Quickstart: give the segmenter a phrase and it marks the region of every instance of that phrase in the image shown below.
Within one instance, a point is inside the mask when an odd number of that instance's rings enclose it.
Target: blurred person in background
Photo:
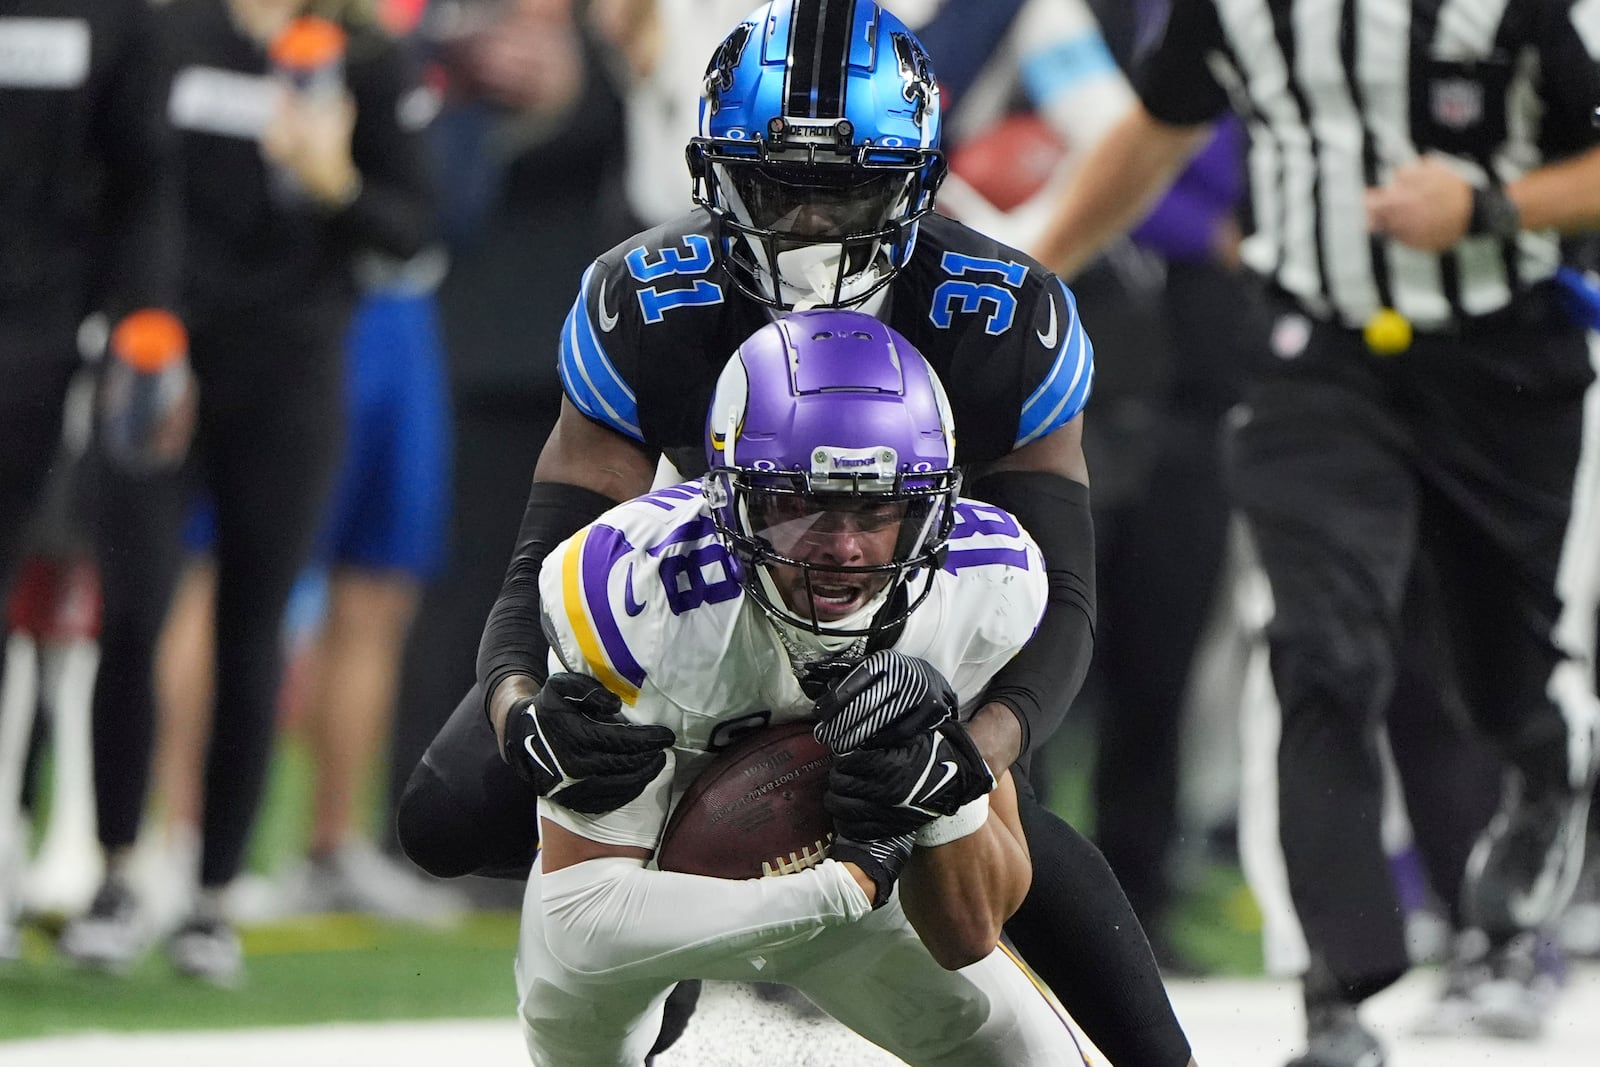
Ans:
[[[1096,842],[1116,872],[1164,967],[1180,973],[1197,967],[1172,941],[1169,925],[1179,833],[1180,766],[1190,682],[1203,629],[1211,614],[1226,554],[1231,510],[1223,479],[1223,419],[1240,397],[1245,370],[1266,353],[1266,316],[1239,267],[1237,206],[1242,190],[1242,130],[1225,122],[1125,243],[1073,280],[1083,294],[1086,319],[1104,304],[1090,297],[1119,283],[1125,298],[1109,306],[1124,313],[1119,330],[1109,330],[1100,400],[1085,447],[1096,469],[1108,472],[1096,485],[1097,564],[1102,606],[1095,661],[1085,691],[1097,724],[1091,788]]]
[[[1040,230],[1076,166],[1133,103],[1133,95],[1086,0],[1001,0],[976,10],[952,0],[902,0],[885,6],[902,14],[940,62],[939,77],[947,115],[946,140],[951,156],[951,172],[940,192],[940,211],[1008,244],[1024,248]]]
[[[105,341],[105,325],[79,333],[88,319],[114,322],[139,308],[177,309],[180,232],[179,181],[174,138],[164,119],[168,71],[154,17],[143,0],[0,0],[0,215],[0,509],[0,603],[4,603],[19,564],[23,540],[61,444],[63,409],[69,386],[86,352],[97,357]],[[14,819],[17,796],[0,797],[0,959],[16,953],[17,878],[26,844]],[[0,755],[20,766],[21,748]]]
[[[631,231],[618,184],[623,165],[620,104],[594,44],[568,0],[430,0],[417,35],[428,61],[428,79],[442,94],[442,109],[429,132],[444,194],[440,220],[451,263],[437,297],[446,359],[451,423],[452,496],[441,567],[427,586],[402,660],[387,810],[397,812],[405,782],[473,674],[484,619],[498,594],[526,496],[529,470],[558,416],[561,390],[554,362],[535,355],[555,348],[569,304],[565,290],[546,281],[578,276],[593,257]],[[521,895],[507,892],[499,900],[514,907]]]
[[[1562,948],[1576,956],[1600,960],[1600,784],[1597,784],[1596,801],[1590,811],[1589,843],[1585,860],[1585,869],[1571,907],[1558,926]],[[1586,567],[1576,568],[1571,625],[1576,640],[1584,642],[1593,655],[1596,630],[1600,628],[1600,537],[1595,537]],[[1600,294],[1600,237],[1591,236],[1567,241],[1567,261],[1578,275],[1587,279],[1593,293]],[[1590,471],[1588,501],[1591,522],[1600,521],[1600,469]],[[1590,321],[1591,358],[1600,366],[1600,321]],[[1591,423],[1591,430],[1600,434],[1600,414]],[[1600,677],[1600,656],[1596,656],[1595,670]],[[1590,48],[1600,51],[1600,41],[1594,41]],[[1595,121],[1600,123],[1600,108],[1596,109]],[[1590,311],[1600,317],[1600,307]]]
[[[1558,630],[1586,393],[1594,377],[1582,327],[1570,319],[1551,280],[1560,262],[1559,232],[1592,229],[1600,215],[1600,131],[1590,124],[1600,74],[1567,4],[1537,0],[1434,6],[1387,0],[1353,9],[1328,1],[1287,7],[1175,0],[1162,37],[1139,66],[1140,105],[1087,160],[1038,251],[1069,273],[1146,208],[1232,103],[1248,110],[1256,226],[1243,257],[1274,286],[1280,312],[1272,339],[1280,360],[1255,384],[1230,451],[1230,475],[1272,589],[1271,670],[1283,719],[1278,754],[1280,835],[1291,892],[1311,953],[1303,980],[1309,1045],[1295,1067],[1381,1065],[1385,1052],[1356,1009],[1407,971],[1403,920],[1379,831],[1382,785],[1374,733],[1396,683],[1408,594],[1419,571],[1434,572],[1451,665],[1472,718],[1511,768],[1500,809],[1472,851],[1463,887],[1465,916],[1488,938],[1487,967],[1503,976],[1530,969],[1537,927],[1555,917],[1574,887],[1596,767],[1596,697],[1586,650],[1566,647]]]
[[[562,339],[563,412],[539,460],[522,530],[479,653],[480,683],[458,705],[411,778],[400,812],[401,841],[423,868],[444,875],[490,870],[525,878],[538,844],[527,816],[537,796],[551,791],[521,746],[547,664],[534,575],[554,544],[616,502],[647,489],[664,454],[685,474],[695,473],[706,402],[725,353],[772,317],[799,306],[851,306],[873,311],[912,340],[938,369],[956,406],[964,463],[983,464],[973,495],[1013,510],[1041,544],[1051,576],[1051,606],[1033,642],[999,674],[973,719],[973,735],[989,761],[1025,774],[1030,748],[1052,733],[1086,670],[1093,639],[1092,537],[1079,417],[1092,379],[1092,355],[1069,291],[1022,254],[928,211],[944,166],[937,139],[939,99],[931,61],[909,30],[874,4],[799,2],[764,5],[735,26],[705,67],[701,135],[691,141],[691,175],[701,209],[624,242],[589,267]],[[1006,929],[1092,1039],[1113,1060],[1184,1065],[1190,1053],[1138,924],[1104,862],[1089,844],[1027,793],[1021,814],[1035,863],[1034,888]],[[553,743],[573,750],[595,737],[571,714]],[[623,728],[618,772],[639,753]],[[785,68],[817,82],[783,90]],[[892,138],[878,160],[865,139]],[[847,69],[848,40],[861,50]]]
[[[347,336],[349,445],[311,565],[301,576],[286,619],[289,667],[280,698],[280,726],[301,739],[313,776],[306,860],[282,872],[268,899],[237,901],[242,915],[358,911],[398,920],[447,922],[461,906],[452,890],[426,882],[409,864],[395,863],[375,847],[367,815],[386,818],[381,796],[372,804],[368,784],[383,789],[401,654],[423,581],[438,570],[448,503],[448,421],[433,299],[424,288],[409,292],[396,272],[388,272],[382,288],[364,293]],[[154,787],[162,817],[150,863],[142,866],[136,885],[174,919],[190,891],[196,872],[204,743],[214,693],[215,513],[208,501],[196,511],[185,533],[185,548],[197,556],[185,566],[161,639],[157,673],[160,714]],[[406,273],[419,283],[426,264],[414,261]]]
[[[1098,352],[1094,418],[1085,421],[1084,449],[1094,472],[1099,620],[1094,662],[1078,703],[1093,713],[1093,835],[1133,905],[1164,968],[1189,970],[1164,929],[1172,894],[1170,867],[1177,835],[1180,737],[1190,667],[1221,566],[1228,520],[1219,453],[1221,417],[1237,398],[1241,369],[1255,346],[1265,347],[1265,328],[1251,322],[1250,296],[1238,271],[1239,228],[1233,214],[1242,191],[1242,144],[1238,126],[1225,126],[1130,238],[1113,246],[1072,281],[1081,314]],[[1068,0],[1009,0],[974,11],[955,3],[916,4],[926,21],[913,25],[939,63],[952,173],[940,191],[940,210],[996,238],[1024,247],[1036,240],[1074,170],[1136,100],[1122,72],[1130,64],[1136,29],[1130,7]],[[1086,734],[1068,731],[1044,748],[1036,780],[1043,792],[1076,756]],[[1113,17],[1108,35],[1097,22],[1107,12]]]
[[[94,711],[95,785],[100,840],[107,856],[107,877],[86,914],[67,924],[59,948],[69,959],[104,970],[124,969],[142,954],[153,935],[125,874],[145,804],[155,726],[152,661],[181,560],[180,531],[196,485],[205,487],[217,509],[216,686],[204,777],[199,896],[169,944],[178,971],[224,985],[242,978],[240,942],[223,912],[222,894],[241,869],[269,764],[281,667],[280,626],[289,593],[313,546],[340,457],[343,434],[343,340],[356,299],[355,258],[369,248],[403,260],[420,253],[432,231],[431,186],[424,145],[401,107],[413,83],[400,51],[358,4],[323,0],[176,0],[160,9],[160,31],[172,50],[176,71],[166,111],[183,138],[187,234],[183,298],[200,398],[196,445],[182,469],[141,471],[102,461],[95,490],[104,618]],[[320,32],[300,55],[268,54],[298,15],[332,15],[340,33]]]
[[[376,771],[386,771],[401,655],[423,585],[439,568],[449,504],[449,418],[435,292],[448,264],[442,246],[433,245],[404,263],[369,249],[356,260],[361,295],[345,340],[348,441],[312,566],[300,578],[298,594],[312,618],[290,606],[291,661],[279,712],[285,725],[304,741],[312,771],[311,824],[305,862],[290,867],[268,895],[272,899],[236,902],[241,913],[360,911],[400,920],[447,922],[459,908],[455,892],[430,883],[405,862],[395,863],[374,846],[367,815],[386,823],[386,774],[377,774],[378,803],[367,792]],[[215,509],[207,499],[198,508],[185,531],[185,548],[198,557],[185,567],[160,644],[157,685],[161,709],[154,792],[161,800],[162,824],[150,851],[155,862],[140,865],[139,888],[177,919],[190,892],[197,865],[204,739],[208,730],[214,663]],[[384,29],[408,44],[421,10],[415,4],[386,3],[376,8]],[[409,122],[421,122],[437,109],[437,91],[419,85],[401,103]],[[310,633],[294,634],[296,621],[308,621]]]

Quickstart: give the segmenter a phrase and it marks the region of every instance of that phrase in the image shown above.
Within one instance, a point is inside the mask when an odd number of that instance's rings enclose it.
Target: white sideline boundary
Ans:
[[[174,1064],[237,1067],[365,1067],[435,1067],[442,1063],[515,1067],[527,1063],[518,1028],[508,1011],[507,1019],[383,1024],[345,1024],[262,1030],[144,1034],[96,1033],[0,1044],[0,1063],[8,1067],[170,1067]],[[1419,971],[1371,1002],[1367,1016],[1389,1044],[1391,1067],[1592,1067],[1600,1040],[1600,968],[1592,964],[1576,969],[1541,1042],[1520,1043],[1483,1038],[1445,1039],[1410,1037],[1406,1030],[1434,994],[1438,976]],[[708,984],[700,1008],[681,1042],[657,1061],[660,1067],[736,1067],[776,1064],[792,1067],[877,1067],[898,1062],[828,1021],[805,1020],[759,1001],[743,989]],[[1219,979],[1170,983],[1171,998],[1188,1031],[1201,1067],[1280,1067],[1299,1048],[1302,1022],[1295,983],[1260,979]]]

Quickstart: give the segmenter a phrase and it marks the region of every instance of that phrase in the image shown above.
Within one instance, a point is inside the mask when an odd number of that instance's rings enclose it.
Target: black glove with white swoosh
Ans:
[[[929,662],[888,648],[871,653],[817,701],[814,711],[819,721],[813,735],[839,756],[866,745],[883,745],[908,740],[955,718],[959,700],[947,679]]]
[[[964,727],[953,720],[904,741],[885,745],[875,744],[835,756],[823,805],[835,821],[836,835],[842,839],[871,842],[912,834],[937,817],[952,815],[964,805],[987,794],[995,785],[995,778]]]
[[[584,814],[605,814],[635,800],[666,765],[665,751],[676,741],[673,732],[664,726],[631,723],[621,713],[621,700],[593,678],[578,673],[553,673],[537,695],[514,704],[506,723],[505,756],[512,767],[544,797]]]

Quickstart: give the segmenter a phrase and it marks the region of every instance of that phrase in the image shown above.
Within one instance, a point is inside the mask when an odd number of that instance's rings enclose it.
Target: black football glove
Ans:
[[[866,744],[891,745],[925,733],[954,718],[959,702],[950,684],[937,669],[924,660],[889,649],[873,652],[817,701],[814,710],[819,721],[814,731],[815,738],[838,755],[850,752]]]
[[[836,834],[829,851],[829,858],[842,862],[853,862],[875,883],[875,891],[872,906],[875,911],[888,902],[895,883],[914,849],[914,835],[908,834],[880,840],[860,841]]]
[[[635,800],[666,765],[665,750],[672,746],[676,736],[665,726],[630,723],[621,713],[621,700],[592,677],[571,673],[554,673],[534,698],[524,699],[513,706],[506,725],[505,755],[511,766],[543,796],[584,814],[605,814]]]
[[[823,805],[834,818],[837,836],[860,841],[874,841],[912,834],[937,817],[949,815],[994,789],[995,778],[963,726],[952,721],[894,745],[873,745],[835,757]]]

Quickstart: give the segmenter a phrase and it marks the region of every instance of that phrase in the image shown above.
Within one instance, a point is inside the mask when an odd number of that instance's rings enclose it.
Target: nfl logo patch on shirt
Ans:
[[[73,89],[83,84],[88,74],[90,53],[90,35],[88,22],[78,19],[0,17],[0,88]]]
[[[1429,87],[1432,118],[1439,126],[1454,130],[1464,130],[1476,125],[1482,120],[1484,105],[1484,86],[1478,82],[1463,78],[1452,78],[1433,81]]]

